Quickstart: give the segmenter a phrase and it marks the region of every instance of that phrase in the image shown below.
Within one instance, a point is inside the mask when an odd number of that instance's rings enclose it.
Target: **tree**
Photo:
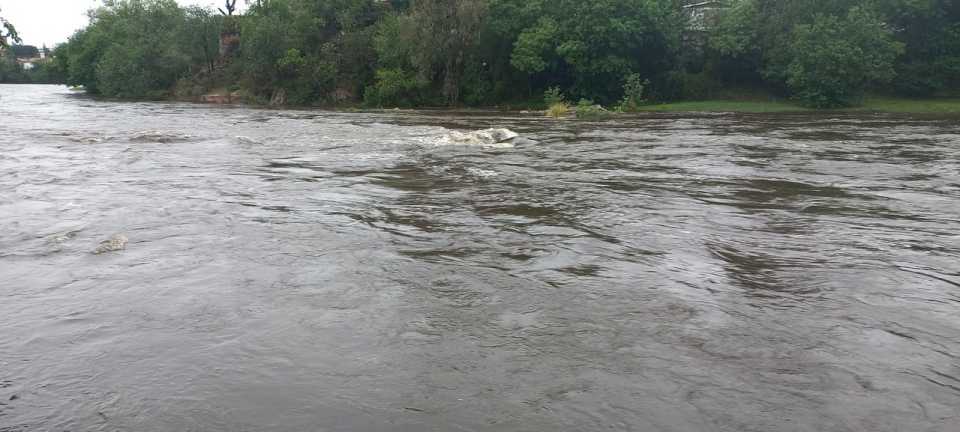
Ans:
[[[213,71],[218,55],[220,32],[224,18],[217,16],[208,9],[192,6],[184,10],[184,19],[177,43],[190,59],[202,60],[197,66],[201,65],[208,71]]]
[[[679,48],[683,19],[673,0],[491,0],[492,17],[499,23],[492,24],[514,41],[510,61],[512,66],[549,87],[555,85],[565,86],[573,97],[595,98],[603,102],[610,102],[621,97],[623,79],[636,72],[648,77],[666,72],[672,68]]]
[[[177,80],[188,73],[190,64],[202,64],[203,59],[191,58],[179,39],[185,29],[186,15],[174,0],[106,0],[103,7],[91,12],[91,25],[72,36],[64,51],[68,84],[83,86],[91,93],[113,97],[132,98],[159,98],[169,94]]]
[[[760,16],[759,6],[757,0],[747,0],[736,2],[721,14],[716,24],[710,29],[709,42],[710,47],[722,55],[742,59],[748,57],[753,57],[760,53],[762,46],[759,26]]]
[[[236,0],[225,0],[225,10],[222,8],[218,10],[225,16],[232,16],[236,10]]]
[[[811,24],[803,24],[795,27],[789,49],[792,60],[787,67],[787,83],[797,99],[814,108],[830,108],[854,105],[861,100],[869,84],[888,82],[896,75],[893,68],[896,57],[903,52],[903,43],[895,42],[890,31],[876,15],[862,8],[852,8],[845,18],[828,15],[817,15]]]
[[[376,85],[381,87],[380,97],[386,101],[423,87],[432,82],[440,84],[433,90],[439,94],[444,104],[452,105],[460,102],[466,65],[474,54],[475,45],[487,14],[487,3],[483,0],[414,0],[405,12],[383,21],[375,39],[375,46],[380,59]],[[402,100],[393,100],[392,103],[403,104]]]
[[[893,83],[896,91],[902,95],[913,96],[929,96],[951,88],[956,88],[960,81],[960,1],[952,0],[918,0],[914,1],[892,0],[884,0],[882,9],[888,17],[887,23],[895,33],[897,39],[905,44],[905,52],[897,66],[897,77]]]
[[[273,0],[252,5],[242,22],[240,54],[239,60],[244,86],[260,99],[280,101],[275,96],[286,94],[289,103],[310,104],[321,102],[335,102],[360,94],[359,90],[373,75],[371,65],[376,54],[372,52],[371,29],[379,17],[378,3],[373,0]]]
[[[10,47],[9,41],[13,41],[15,43],[22,43],[15,28],[12,23],[9,22],[0,15],[0,50]]]

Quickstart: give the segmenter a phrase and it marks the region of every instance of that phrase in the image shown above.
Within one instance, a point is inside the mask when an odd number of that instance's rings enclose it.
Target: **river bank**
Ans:
[[[748,98],[726,97],[704,100],[661,102],[638,106],[637,111],[641,113],[648,112],[652,113],[659,112],[681,113],[687,112],[724,113],[789,113],[800,112],[832,114],[838,112],[859,112],[933,114],[949,114],[960,113],[960,98],[952,97],[916,99],[885,96],[868,97],[860,106],[830,110],[819,110],[805,107],[787,99],[758,94]],[[344,110],[360,110],[372,108],[361,103],[344,103],[333,105],[320,105],[304,106],[289,104],[278,104],[273,101],[267,103],[248,96],[246,92],[238,91],[215,91],[195,97],[172,97],[173,101],[218,104],[239,104],[252,106],[292,108],[305,107]],[[543,111],[539,101],[518,101],[487,107],[475,107],[481,110],[494,110],[520,112]],[[423,106],[414,108],[430,110],[448,109],[452,107]],[[391,109],[397,107],[378,107],[382,109]],[[610,110],[611,118],[616,113]]]
[[[916,99],[885,96],[868,97],[861,106],[830,110],[818,110],[805,107],[783,98],[766,98],[758,96],[747,99],[725,98],[691,101],[681,101],[654,103],[638,107],[638,113],[794,113],[801,112],[815,114],[833,115],[839,112],[845,112],[921,114],[960,114],[960,97],[949,97]],[[498,111],[524,113],[545,112],[536,101],[517,102],[483,107],[454,107],[432,106],[406,107],[371,107],[359,102],[323,105],[270,104],[249,96],[247,92],[237,91],[228,92],[224,90],[205,93],[195,96],[181,96],[173,95],[155,100],[157,102],[180,102],[204,104],[286,109],[318,109],[342,111],[413,110],[457,110]],[[120,102],[144,101],[144,99],[128,99],[108,98],[97,96],[97,100]],[[609,118],[615,118],[619,113],[608,111]],[[72,91],[83,92],[82,87],[71,87]],[[5,83],[12,85],[32,85],[25,83]]]
[[[780,100],[743,100],[721,99],[698,101],[686,101],[662,103],[642,106],[639,111],[650,112],[727,112],[750,113],[805,112],[821,112],[825,113],[846,112],[913,113],[917,114],[938,113],[960,113],[960,98],[947,98],[913,99],[889,97],[879,97],[866,99],[863,104],[859,106],[835,110],[815,110],[798,105],[790,101]]]

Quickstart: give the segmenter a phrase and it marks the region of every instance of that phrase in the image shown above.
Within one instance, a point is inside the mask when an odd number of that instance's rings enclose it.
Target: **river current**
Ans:
[[[866,114],[652,115],[597,122],[547,120],[536,114],[421,111],[340,112],[95,101],[60,86],[0,86],[0,431],[711,431],[960,431],[960,118]],[[510,129],[525,138],[514,146],[460,145],[446,137],[492,127]],[[126,247],[95,255],[101,241],[123,235]]]

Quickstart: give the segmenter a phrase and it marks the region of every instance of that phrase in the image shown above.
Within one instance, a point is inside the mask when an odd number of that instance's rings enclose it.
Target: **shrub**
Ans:
[[[623,98],[617,107],[617,111],[622,112],[634,112],[638,110],[640,106],[646,103],[645,96],[646,86],[650,84],[648,80],[643,80],[639,74],[632,74],[627,76],[624,86],[624,94]]]
[[[546,113],[548,117],[557,118],[563,117],[569,113],[569,107],[566,103],[562,102],[558,102],[551,105],[548,109]]]
[[[559,87],[553,87],[546,90],[544,94],[544,101],[546,107],[550,108],[558,104],[565,104],[565,98],[561,91]]]
[[[718,85],[706,71],[698,73],[685,73],[681,75],[682,83],[681,97],[685,100],[704,100],[712,98]]]
[[[395,68],[393,69],[381,69],[376,72],[376,81],[374,85],[367,87],[364,93],[365,103],[369,106],[383,107],[388,106],[408,106],[417,104],[420,100],[419,95],[429,84],[418,78],[416,73]]]
[[[582,99],[577,103],[576,116],[578,119],[593,120],[605,119],[611,116],[610,112],[601,106],[597,105],[591,100],[586,99]]]
[[[567,115],[570,109],[570,108],[563,95],[559,87],[553,87],[546,90],[544,94],[544,101],[547,108],[546,114],[548,117],[557,118]]]

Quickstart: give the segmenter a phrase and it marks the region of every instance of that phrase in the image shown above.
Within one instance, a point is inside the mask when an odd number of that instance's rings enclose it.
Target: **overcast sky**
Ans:
[[[25,44],[35,45],[39,47],[45,44],[51,48],[58,43],[63,42],[78,29],[84,27],[88,21],[86,14],[88,10],[101,4],[101,0],[0,0],[0,15],[15,25]],[[201,4],[199,5],[221,4],[220,0],[176,0],[182,5]]]

